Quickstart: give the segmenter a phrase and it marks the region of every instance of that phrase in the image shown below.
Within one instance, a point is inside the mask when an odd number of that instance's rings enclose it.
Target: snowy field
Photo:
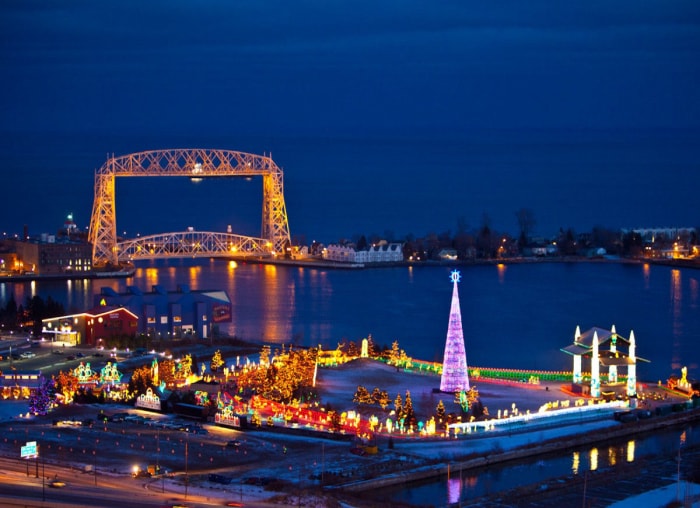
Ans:
[[[495,432],[488,436],[462,436],[458,439],[434,438],[428,440],[395,436],[395,448],[388,449],[386,436],[379,440],[380,454],[365,458],[351,453],[352,442],[304,437],[266,430],[244,433],[207,424],[208,434],[202,437],[189,436],[191,450],[201,450],[200,456],[190,453],[188,495],[193,499],[209,500],[243,499],[247,505],[262,506],[269,501],[308,506],[339,506],[330,498],[321,499],[305,493],[302,503],[297,496],[317,486],[322,475],[328,481],[350,482],[371,476],[391,475],[401,471],[453,461],[477,453],[485,454],[513,449],[550,439],[593,431],[619,424],[610,415],[600,420],[572,425],[537,427],[528,432]],[[387,391],[392,402],[385,412],[375,405],[360,409],[365,416],[373,414],[382,420],[390,416],[395,397],[410,392],[417,418],[424,421],[432,416],[439,401],[443,401],[447,412],[457,412],[458,408],[451,395],[436,392],[440,379],[436,376],[405,373],[379,362],[359,360],[339,367],[319,370],[317,386],[321,401],[340,411],[357,409],[351,398],[360,384],[371,392],[375,387]],[[77,447],[82,435],[84,443],[99,432],[102,443],[115,438],[120,449],[141,447],[154,439],[153,431],[136,424],[104,430],[83,428],[69,429],[49,425],[52,419],[74,415],[78,418],[93,417],[102,408],[107,414],[125,410],[158,418],[169,418],[120,405],[62,407],[46,417],[31,417],[26,420],[30,427],[39,425],[46,439],[68,448]],[[577,399],[561,391],[561,385],[553,383],[531,387],[519,387],[472,380],[491,415],[516,407],[522,412],[535,412],[547,402],[567,401],[572,404]],[[9,436],[16,432],[18,438],[24,439],[24,425],[18,426],[28,408],[27,401],[0,401],[0,424]],[[130,463],[123,455],[101,456],[97,468],[99,476],[119,478],[129,474]],[[170,459],[177,458],[184,452],[183,434],[176,431],[170,437],[161,462],[176,471],[183,466],[178,462],[166,463],[167,451],[172,448]],[[180,496],[185,492],[182,471],[177,477],[154,481],[169,494]],[[230,485],[221,485],[207,480],[210,471],[236,478]],[[247,484],[242,478],[260,475],[274,480],[274,485]],[[226,450],[223,445],[233,438],[242,442],[240,450]],[[1,450],[7,457],[16,451],[8,448]],[[229,459],[231,452],[236,459],[234,470]]]

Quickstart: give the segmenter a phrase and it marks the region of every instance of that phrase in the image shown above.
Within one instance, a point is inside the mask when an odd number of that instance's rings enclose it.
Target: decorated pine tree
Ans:
[[[53,380],[40,375],[38,387],[29,397],[29,412],[36,415],[46,415],[53,406],[55,395],[55,385]]]
[[[397,394],[396,398],[395,399],[394,404],[396,415],[397,420],[403,417],[403,403],[402,398],[400,394]]]
[[[436,408],[436,415],[438,419],[438,420],[442,421],[445,415],[446,410],[444,404],[442,400],[440,400]]]
[[[398,341],[394,341],[392,344],[392,347],[390,355],[389,363],[393,365],[397,365],[399,364],[400,356],[400,351]]]
[[[385,389],[380,392],[379,402],[378,402],[383,411],[384,410],[389,406],[390,402],[390,398],[388,393]]]
[[[405,395],[405,399],[403,409],[404,418],[405,418],[407,422],[411,420],[414,416],[414,412],[411,398],[410,391],[406,391]]]
[[[220,367],[224,365],[224,362],[221,355],[220,350],[216,350],[212,358],[210,365],[211,371],[216,372]]]
[[[465,349],[457,284],[460,279],[460,273],[456,270],[451,273],[451,279],[453,283],[453,290],[444,355],[443,368],[441,379],[440,390],[447,393],[456,393],[469,390],[469,383]]]

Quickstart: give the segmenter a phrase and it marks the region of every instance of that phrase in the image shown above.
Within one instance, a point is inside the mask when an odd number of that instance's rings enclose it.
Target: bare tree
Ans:
[[[527,243],[534,230],[536,222],[533,210],[528,208],[521,208],[515,213],[517,220],[520,234],[519,237],[519,243],[521,247]]]

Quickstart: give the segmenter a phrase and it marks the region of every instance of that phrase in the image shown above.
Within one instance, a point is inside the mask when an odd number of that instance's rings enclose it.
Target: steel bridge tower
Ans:
[[[126,261],[125,251],[118,242],[116,220],[115,184],[116,177],[163,176],[174,176],[201,178],[220,176],[262,176],[263,192],[261,237],[265,240],[265,253],[272,256],[282,255],[291,242],[283,191],[283,172],[270,157],[225,150],[203,149],[169,149],[135,153],[117,157],[111,156],[95,174],[94,199],[88,238],[93,247],[92,266],[118,265],[120,261]]]

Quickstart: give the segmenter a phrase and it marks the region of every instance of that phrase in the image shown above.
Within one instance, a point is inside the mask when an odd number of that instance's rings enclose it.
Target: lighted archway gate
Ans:
[[[262,176],[263,184],[262,225],[261,237],[247,242],[237,235],[237,242],[256,246],[255,254],[275,255],[282,254],[291,241],[283,192],[283,172],[270,157],[225,150],[199,149],[172,149],[142,152],[111,158],[95,172],[95,192],[88,239],[93,245],[93,266],[102,266],[109,263],[115,264],[139,257],[132,241],[126,241],[123,246],[118,242],[116,225],[115,182],[116,177],[163,176],[174,176],[203,178],[221,176]],[[166,257],[174,255],[187,256],[190,252],[170,252],[152,253],[149,257]],[[219,245],[231,246],[231,242],[223,242]]]

